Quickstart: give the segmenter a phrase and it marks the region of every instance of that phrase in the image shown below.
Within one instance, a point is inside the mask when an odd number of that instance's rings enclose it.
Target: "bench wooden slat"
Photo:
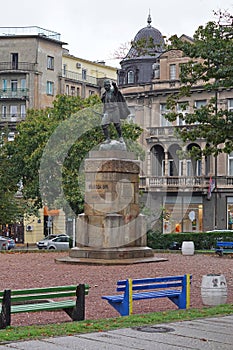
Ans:
[[[48,311],[57,310],[65,308],[71,308],[75,306],[76,302],[73,300],[65,300],[67,301],[55,302],[50,302],[34,304],[26,304],[16,305],[12,305],[11,309],[11,313],[18,313],[29,312],[44,311]]]

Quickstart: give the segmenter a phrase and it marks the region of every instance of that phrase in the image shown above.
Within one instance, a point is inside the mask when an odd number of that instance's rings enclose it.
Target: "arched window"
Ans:
[[[128,84],[133,84],[134,82],[135,76],[134,71],[130,70],[129,72],[128,70],[127,78]]]

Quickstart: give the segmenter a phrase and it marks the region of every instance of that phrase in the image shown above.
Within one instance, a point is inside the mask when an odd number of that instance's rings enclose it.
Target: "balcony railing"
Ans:
[[[92,76],[86,75],[85,78],[83,77],[82,73],[72,72],[74,71],[67,71],[67,70],[62,72],[62,77],[65,78],[75,81],[77,81],[89,83],[95,85],[97,85],[97,78]]]
[[[32,35],[36,35],[60,41],[60,34],[56,32],[50,30],[44,29],[40,27],[34,26],[29,26],[25,27],[0,27],[0,35],[4,36],[14,36],[18,35],[25,36]]]
[[[35,71],[36,69],[36,65],[35,63],[21,62],[0,62],[0,71],[10,71],[14,70],[19,71]]]
[[[15,90],[9,89],[11,88],[7,88],[5,89],[0,89],[0,99],[26,99],[29,95],[29,89],[25,88],[19,88]]]
[[[195,128],[197,126],[195,125],[178,125],[180,126],[175,125],[174,126],[170,126],[152,127],[148,128],[150,137],[155,137],[166,136],[170,136],[174,135],[175,130],[184,128],[188,130],[191,130]]]
[[[25,114],[20,114],[16,113],[18,114],[0,114],[0,121],[1,123],[8,122],[19,122],[25,119],[26,118],[26,114],[24,113]]]
[[[155,191],[167,191],[165,190],[177,191],[181,190],[188,191],[192,190],[193,191],[198,191],[207,192],[209,185],[209,177],[201,176],[192,176],[188,177],[182,176],[168,176],[170,177],[162,176],[153,176],[149,177],[140,177],[140,187],[148,190]],[[215,180],[218,190],[223,189],[232,188],[233,184],[233,176],[218,176]]]
[[[199,187],[208,186],[208,180],[207,180],[203,177],[199,176],[195,177],[182,177],[184,176],[178,177],[171,176],[167,177],[152,177],[148,178],[148,183],[149,187],[165,187],[163,186],[170,187]]]

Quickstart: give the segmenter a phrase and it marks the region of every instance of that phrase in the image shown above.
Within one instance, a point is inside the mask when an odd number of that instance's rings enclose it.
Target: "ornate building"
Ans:
[[[177,92],[180,86],[179,74],[180,64],[189,61],[189,57],[183,57],[182,52],[177,50],[165,51],[163,37],[159,31],[151,26],[151,19],[149,15],[148,25],[137,33],[134,40],[134,44],[127,55],[121,62],[121,67],[118,71],[118,80],[120,88],[127,100],[136,122],[142,127],[144,131],[141,142],[146,154],[146,158],[142,165],[141,174],[141,187],[144,192],[144,200],[150,211],[153,223],[161,224],[161,213],[163,218],[162,229],[164,233],[173,232],[201,232],[216,229],[232,229],[233,205],[233,152],[229,155],[223,154],[215,158],[211,157],[204,157],[200,160],[189,158],[181,159],[178,151],[189,151],[193,146],[202,148],[206,140],[200,139],[185,144],[174,134],[175,128],[185,127],[183,118],[177,118],[176,122],[171,124],[164,116],[166,112],[166,102],[169,95],[173,92]],[[191,96],[180,100],[176,108],[182,114],[205,105],[214,94],[205,90],[200,84],[193,88]],[[233,89],[222,89],[217,92],[217,108],[233,109]],[[154,42],[154,51],[137,51],[143,38],[144,43]],[[183,35],[181,39],[191,41],[193,39]]]

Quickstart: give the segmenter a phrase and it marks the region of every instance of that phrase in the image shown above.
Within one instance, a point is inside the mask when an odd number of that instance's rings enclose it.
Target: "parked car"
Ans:
[[[65,234],[53,234],[46,236],[44,239],[36,243],[39,250],[40,249],[47,249],[48,247],[48,243],[54,239],[58,237],[64,237],[62,236],[68,237],[69,240],[69,236]],[[57,249],[55,248],[50,248],[53,249]]]
[[[182,245],[181,243],[175,241],[173,242],[172,242],[169,248],[171,250],[180,250]]]
[[[15,240],[12,238],[6,238],[8,242],[8,250],[15,248]]]
[[[8,241],[6,237],[0,236],[0,250],[7,250],[8,248]]]
[[[50,250],[68,250],[70,247],[70,237],[67,235],[60,235],[47,241],[47,249]]]

